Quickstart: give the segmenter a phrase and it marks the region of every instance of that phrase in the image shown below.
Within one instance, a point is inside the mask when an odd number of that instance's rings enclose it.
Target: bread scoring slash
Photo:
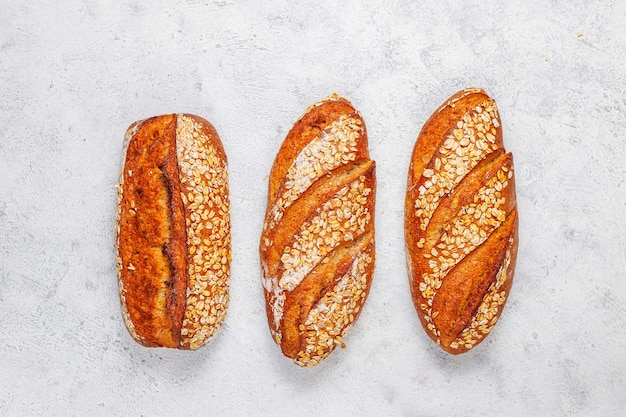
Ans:
[[[123,167],[118,187],[118,204],[116,238],[118,280],[123,319],[132,337],[144,346],[195,350],[205,344],[221,329],[228,307],[231,251],[228,173],[226,156],[217,132],[209,122],[197,116],[185,114],[171,114],[151,118],[131,124],[125,138]]]
[[[342,346],[345,333],[358,317],[369,292],[373,273],[375,253],[374,239],[375,163],[369,157],[366,128],[362,117],[349,101],[336,95],[332,95],[310,106],[290,130],[277,155],[269,177],[268,203],[260,244],[260,255],[268,321],[271,334],[285,355],[302,367],[315,366],[332,352],[338,344]]]
[[[410,285],[413,301],[422,325],[429,337],[449,353],[456,354],[465,352],[477,345],[488,335],[501,314],[512,284],[518,245],[518,218],[512,155],[504,150],[501,121],[496,104],[483,90],[473,88],[464,90],[452,96],[425,123],[414,147],[409,170],[405,208],[405,234]]]

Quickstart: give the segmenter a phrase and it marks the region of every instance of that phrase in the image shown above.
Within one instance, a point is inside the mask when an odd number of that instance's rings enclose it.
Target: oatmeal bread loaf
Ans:
[[[228,177],[226,156],[217,132],[210,123],[199,117],[186,114],[170,114],[151,118],[132,124],[126,134],[123,168],[118,187],[118,213],[116,235],[118,282],[123,316],[127,329],[136,341],[148,347],[164,347],[193,350],[202,346],[221,329],[228,305],[231,252]]]
[[[369,157],[366,128],[361,116],[347,100],[333,95],[310,106],[290,130],[277,155],[269,177],[268,203],[260,245],[260,255],[269,327],[272,335],[284,354],[302,367],[314,366],[331,353],[337,345],[343,346],[343,336],[357,318],[368,295],[373,274],[375,253],[374,240],[375,164]]]
[[[452,96],[426,122],[418,138],[412,153],[405,204],[405,233],[410,284],[412,298],[420,320],[428,336],[446,351],[453,354],[466,352],[484,339],[498,320],[508,296],[512,283],[518,244],[518,220],[512,155],[504,150],[501,122],[495,102],[481,89],[466,89]]]

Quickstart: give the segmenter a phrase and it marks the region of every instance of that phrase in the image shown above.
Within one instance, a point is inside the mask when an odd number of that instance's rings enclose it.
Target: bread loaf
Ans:
[[[229,275],[231,255],[228,177],[226,156],[217,132],[209,122],[197,116],[182,114],[173,114],[151,118],[132,124],[126,134],[123,168],[118,187],[118,214],[116,236],[118,280],[124,321],[129,332],[136,341],[148,347],[164,347],[194,350],[205,344],[222,326],[229,300]]]
[[[268,320],[271,333],[284,354],[302,367],[314,366],[331,353],[337,345],[343,346],[343,337],[348,328],[357,318],[368,295],[373,274],[375,253],[374,240],[375,166],[369,156],[366,129],[362,117],[347,100],[333,95],[309,107],[289,132],[277,155],[269,177],[268,203],[260,245],[260,254]]]
[[[431,116],[422,129],[412,153],[405,204],[405,228],[410,286],[415,307],[426,333],[447,352],[454,354],[466,352],[484,339],[498,320],[511,288],[518,244],[518,224],[512,154],[506,152],[503,145],[501,122],[495,102],[481,89],[468,89],[455,94]]]

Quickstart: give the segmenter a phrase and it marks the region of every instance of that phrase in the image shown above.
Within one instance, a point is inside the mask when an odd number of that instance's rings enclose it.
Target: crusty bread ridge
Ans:
[[[333,94],[309,107],[289,132],[277,155],[269,176],[268,203],[260,245],[260,254],[268,320],[271,334],[285,356],[293,358],[295,363],[304,367],[316,365],[333,351],[337,345],[342,345],[345,332],[358,317],[369,292],[374,266],[375,251],[374,244],[375,166],[369,156],[366,129],[361,116],[347,100]]]
[[[449,98],[426,122],[413,149],[408,176],[405,206],[405,234],[410,285],[413,301],[422,325],[429,337],[450,354],[464,353],[485,339],[499,318],[511,288],[518,246],[518,221],[512,155],[504,150],[501,121],[495,102],[481,89],[466,89]]]
[[[231,251],[227,160],[218,134],[209,122],[199,117],[185,114],[170,114],[132,123],[125,136],[123,167],[118,186],[118,205],[116,236],[118,283],[124,321],[132,337],[144,346],[195,350],[207,343],[221,328],[228,307]]]

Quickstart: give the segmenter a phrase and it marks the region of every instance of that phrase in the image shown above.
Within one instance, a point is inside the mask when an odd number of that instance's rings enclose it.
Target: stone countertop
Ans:
[[[438,416],[497,415],[520,416],[614,416],[626,409],[626,72],[626,3],[622,1],[482,2],[427,1],[335,2],[238,1],[138,2],[84,1],[45,3],[3,2],[0,30],[0,416],[64,416],[271,415]],[[315,369],[301,369],[283,357],[268,334],[257,250],[266,202],[267,177],[275,154],[291,125],[309,104],[334,92],[348,98],[361,111],[368,128],[371,156],[377,161],[377,264],[371,292],[360,319],[344,339],[348,349],[339,349]],[[229,156],[233,234],[231,302],[225,328],[209,346],[194,352],[142,348],[130,338],[122,322],[117,291],[114,245],[115,199],[125,129],[135,120],[170,112],[192,112],[213,122]],[[449,356],[432,343],[422,330],[409,297],[403,234],[403,198],[410,153],[422,124],[443,101],[458,90],[475,85],[485,88],[500,106],[506,147],[514,153],[520,218],[520,247],[513,290],[500,321],[486,341],[465,355]]]

